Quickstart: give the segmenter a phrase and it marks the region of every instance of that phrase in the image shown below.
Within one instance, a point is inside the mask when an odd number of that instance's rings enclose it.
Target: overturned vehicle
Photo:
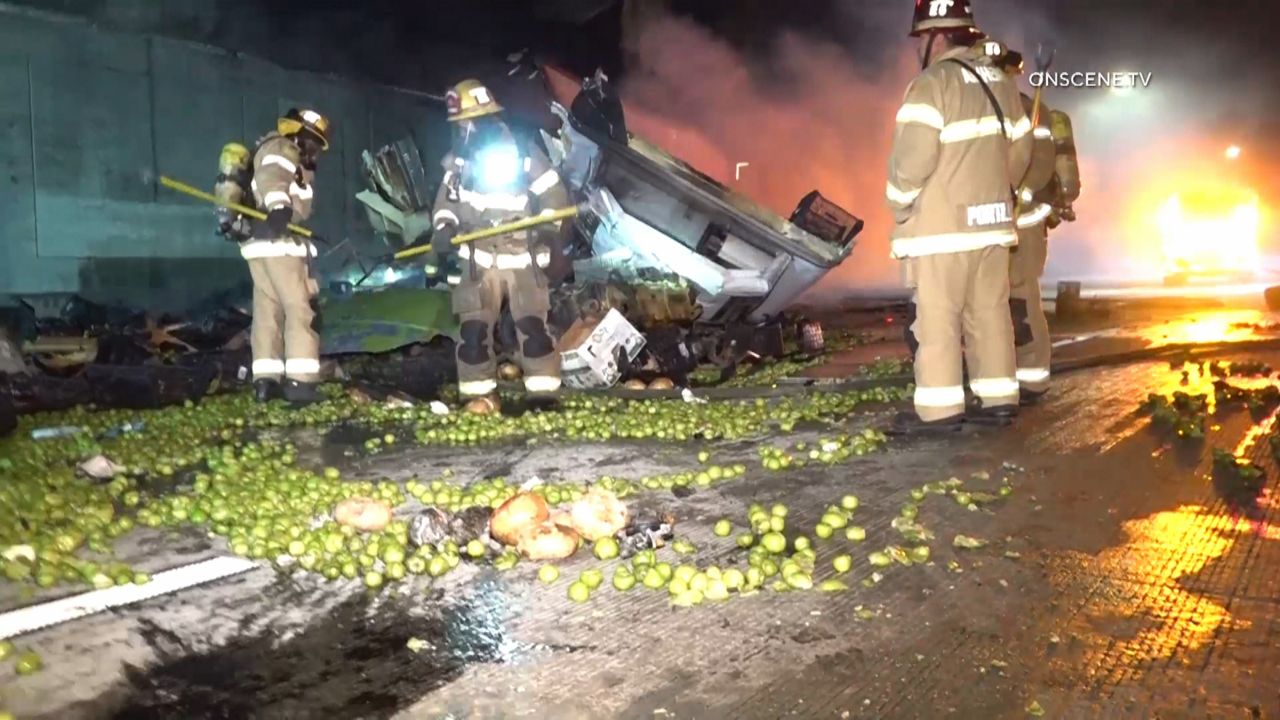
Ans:
[[[609,385],[622,379],[667,376],[682,384],[689,372],[702,363],[716,364],[726,377],[747,357],[778,357],[796,348],[808,354],[822,349],[822,329],[813,322],[788,316],[784,310],[800,295],[848,256],[864,223],[814,190],[802,199],[788,220],[777,216],[646,141],[627,132],[621,103],[602,73],[585,81],[568,109],[553,100],[549,106],[561,125],[556,133],[539,132],[546,151],[577,202],[591,200],[596,212],[580,214],[563,232],[564,259],[548,270],[553,282],[551,324],[560,339],[569,386]],[[411,138],[364,155],[369,189],[359,194],[374,227],[394,245],[420,244],[430,232],[431,174]],[[457,271],[427,263],[423,276],[427,286],[445,289]],[[507,317],[499,336],[499,344],[514,348],[514,331]],[[602,347],[575,352],[589,337]]]

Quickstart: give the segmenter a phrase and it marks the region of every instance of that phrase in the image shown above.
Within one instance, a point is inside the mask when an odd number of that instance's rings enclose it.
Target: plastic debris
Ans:
[[[681,396],[684,402],[695,404],[704,404],[708,402],[705,398],[701,398],[694,394],[692,390],[688,388],[683,388],[681,391]]]
[[[84,431],[83,427],[76,426],[59,426],[55,427],[38,428],[31,431],[31,438],[37,440],[41,440],[72,436],[80,433]]]
[[[113,462],[104,455],[99,454],[81,463],[77,466],[80,471],[94,479],[103,480],[109,479],[123,472],[126,468]]]
[[[450,517],[447,512],[437,507],[429,506],[420,512],[409,522],[409,540],[416,547],[433,546],[450,537]]]
[[[429,408],[432,413],[436,415],[448,415],[450,411],[446,404],[438,400],[430,401]]]
[[[980,548],[987,545],[987,541],[957,533],[953,541],[953,546],[958,548],[973,549]]]
[[[430,643],[416,637],[412,637],[406,642],[406,647],[412,652],[417,653],[431,646]]]

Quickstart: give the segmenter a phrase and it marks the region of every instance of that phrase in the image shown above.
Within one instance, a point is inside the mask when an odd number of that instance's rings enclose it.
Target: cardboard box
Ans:
[[[617,383],[620,378],[620,370],[617,365],[619,350],[630,360],[634,360],[645,345],[645,338],[615,309],[611,309],[600,321],[577,320],[561,338],[562,379],[566,387],[578,389],[609,387]]]

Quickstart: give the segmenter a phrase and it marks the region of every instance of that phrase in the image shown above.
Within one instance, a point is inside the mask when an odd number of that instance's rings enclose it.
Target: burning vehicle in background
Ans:
[[[621,102],[602,72],[585,80],[568,109],[551,99],[547,103],[560,125],[556,132],[540,131],[541,141],[577,203],[590,195],[606,197],[610,210],[607,219],[581,213],[561,237],[568,266],[552,267],[552,327],[559,334],[580,337],[582,325],[597,323],[614,311],[643,336],[643,347],[629,341],[598,384],[647,375],[683,378],[700,363],[714,363],[729,373],[746,357],[778,357],[786,352],[788,336],[806,353],[822,349],[821,327],[785,313],[789,304],[849,256],[864,222],[815,191],[802,198],[789,218],[781,218],[641,138],[628,134]],[[408,138],[364,156],[369,189],[359,194],[374,227],[400,245],[420,243],[429,232],[434,162],[426,162]],[[424,274],[427,286],[443,288],[457,277],[456,270],[428,265]],[[514,331],[507,317],[502,340],[514,347]]]
[[[1242,186],[1214,184],[1204,184],[1172,194],[1158,210],[1157,219],[1165,265],[1165,284],[1176,285],[1200,281],[1238,281],[1251,280],[1257,277],[1260,262],[1259,239],[1260,210],[1258,194]]]

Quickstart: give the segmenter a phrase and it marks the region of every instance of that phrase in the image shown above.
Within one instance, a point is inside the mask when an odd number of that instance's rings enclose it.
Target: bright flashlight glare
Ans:
[[[388,284],[396,282],[399,278],[399,273],[393,268],[388,268],[384,269],[383,278],[384,282]]]
[[[1162,205],[1157,214],[1157,221],[1161,232],[1165,257],[1171,271],[1178,272],[1205,273],[1229,271],[1248,272],[1256,270],[1259,260],[1258,242],[1260,213],[1256,195],[1241,203],[1239,196],[1213,195],[1199,197],[1194,194],[1184,197],[1176,193]]]
[[[507,188],[513,185],[519,176],[520,159],[518,149],[511,143],[501,143],[484,148],[477,153],[476,160],[478,171],[478,179],[485,188],[492,190]]]
[[[1225,157],[1228,159],[1235,159],[1239,157],[1241,153],[1241,148],[1236,145],[1231,145],[1225,149]]]

